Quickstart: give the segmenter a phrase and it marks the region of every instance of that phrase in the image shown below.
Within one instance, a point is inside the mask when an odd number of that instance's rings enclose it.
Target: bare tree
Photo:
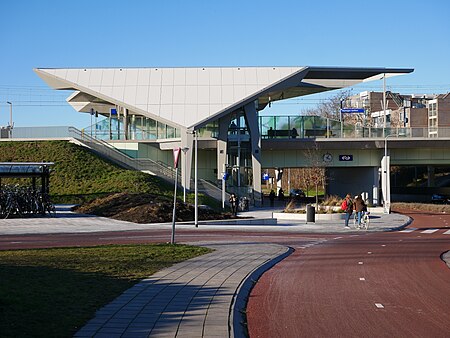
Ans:
[[[305,152],[305,156],[309,165],[308,167],[304,169],[305,175],[305,181],[314,186],[316,191],[316,205],[318,208],[318,194],[319,186],[322,186],[324,189],[326,177],[325,163],[318,147],[318,143],[314,143],[314,147],[308,148]]]
[[[338,91],[335,95],[319,103],[316,107],[307,109],[303,112],[307,115],[311,115],[320,116],[327,118],[336,119],[340,119],[340,115],[341,103],[347,100],[352,94],[352,89]]]

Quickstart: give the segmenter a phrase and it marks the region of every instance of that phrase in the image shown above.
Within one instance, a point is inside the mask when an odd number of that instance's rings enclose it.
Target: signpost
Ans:
[[[175,228],[176,208],[177,186],[178,181],[177,183],[178,169],[177,171],[178,166],[178,162],[180,157],[181,149],[180,147],[173,149],[174,163],[175,176],[174,189],[174,203],[173,208],[172,225],[171,244],[175,244]]]
[[[363,108],[344,108],[340,109],[340,112],[343,113],[364,113],[365,111],[365,109]]]

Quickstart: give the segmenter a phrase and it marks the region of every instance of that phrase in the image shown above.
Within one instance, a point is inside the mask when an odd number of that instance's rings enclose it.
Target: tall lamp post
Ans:
[[[12,102],[7,101],[7,104],[11,105],[10,106],[10,115],[9,132],[9,138],[12,138],[13,121],[12,114]]]
[[[195,204],[194,209],[195,207],[194,214],[194,221],[195,227],[198,227],[198,130],[194,130],[195,152],[195,170],[194,174],[195,188]]]
[[[384,192],[384,198],[383,203],[384,213],[390,214],[390,160],[388,160],[388,142],[387,142],[389,137],[395,137],[404,136],[404,134],[400,134],[398,133],[396,134],[391,134],[387,135],[384,139],[384,160],[383,164],[384,164],[382,169],[384,173],[385,177],[384,182],[385,183],[383,188]]]
[[[189,149],[188,147],[184,147],[180,150],[182,150],[184,158],[184,169],[185,171],[184,176],[183,189],[184,187],[183,194],[183,200],[185,204],[186,202],[186,186],[190,179],[190,176],[187,171],[187,156],[186,154]]]

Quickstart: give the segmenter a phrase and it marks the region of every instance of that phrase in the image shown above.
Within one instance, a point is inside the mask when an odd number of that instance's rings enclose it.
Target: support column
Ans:
[[[129,140],[130,138],[129,139],[128,122],[128,113],[129,113],[128,109],[124,108],[123,109],[123,116],[124,134],[124,138],[125,140]]]
[[[244,111],[250,134],[250,138],[252,154],[252,161],[253,183],[254,198],[256,206],[261,206],[262,202],[261,175],[261,140],[258,121],[258,114],[256,108],[257,101],[252,102],[244,106]]]
[[[219,119],[219,130],[217,144],[217,180],[222,179],[222,171],[224,167],[227,162],[227,147],[228,127],[231,119],[229,115]]]
[[[186,155],[182,154],[181,163],[181,175],[182,175],[181,179],[182,187],[186,187],[187,190],[190,190],[191,177],[192,167],[192,161],[194,150],[194,145],[193,140],[194,140],[192,132],[182,128],[181,133],[181,149],[186,147],[190,149],[184,154]]]
[[[427,177],[428,175],[427,182],[427,187],[435,187],[435,168],[436,167],[429,165],[427,167]]]

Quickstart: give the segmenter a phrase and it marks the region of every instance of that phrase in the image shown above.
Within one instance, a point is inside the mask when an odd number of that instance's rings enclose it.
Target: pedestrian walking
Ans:
[[[349,229],[350,228],[348,224],[353,211],[353,202],[350,194],[347,194],[344,200],[341,205],[341,208],[344,212],[345,210],[345,228]]]
[[[356,197],[355,195],[354,205],[354,209],[357,215],[358,228],[361,225],[362,215],[365,210],[367,210],[367,207],[364,201],[361,196],[362,195],[357,195]]]
[[[275,194],[274,190],[272,189],[269,195],[270,205],[272,207],[274,206]]]
[[[237,216],[237,196],[233,193],[232,193],[229,198],[229,202],[231,207],[232,214],[235,216]]]

